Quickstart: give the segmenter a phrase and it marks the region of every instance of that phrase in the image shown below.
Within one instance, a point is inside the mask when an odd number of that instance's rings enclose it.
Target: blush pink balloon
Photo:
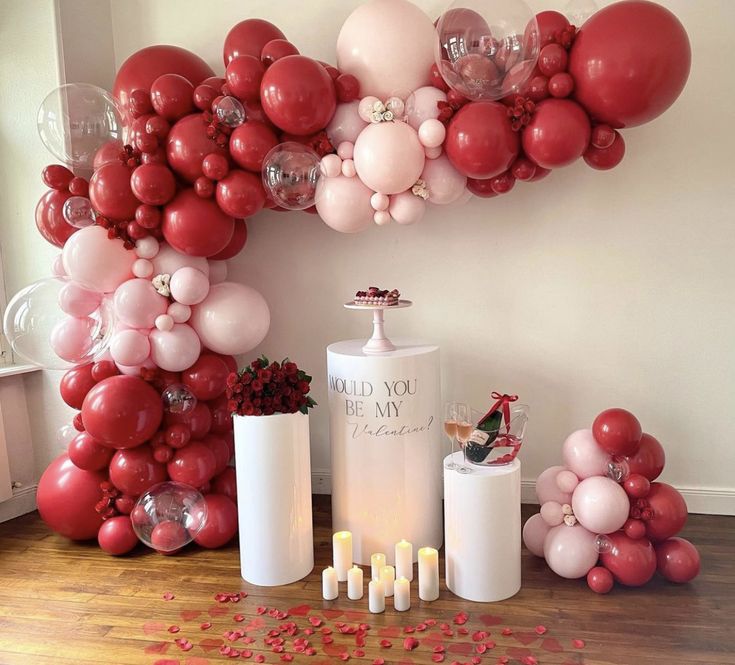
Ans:
[[[558,487],[563,493],[572,493],[579,483],[579,479],[572,471],[564,470],[558,473],[556,477],[556,482]]]
[[[121,284],[132,277],[132,264],[137,258],[135,253],[125,249],[121,240],[108,238],[106,230],[100,226],[94,225],[76,231],[65,243],[62,254],[65,272],[72,280],[89,289],[104,293],[112,292]]]
[[[622,528],[628,518],[630,509],[630,503],[627,495],[622,487],[610,478],[599,476],[592,476],[581,481],[574,491],[572,499],[572,506],[575,516],[580,524],[590,531],[597,534],[608,534]]]
[[[149,260],[155,257],[160,250],[160,243],[153,236],[148,236],[137,241],[136,242],[135,253],[140,258]]]
[[[564,464],[581,479],[597,475],[601,476],[606,475],[608,465],[612,457],[599,447],[594,438],[591,429],[582,429],[574,432],[564,441],[562,453]]]
[[[94,343],[93,336],[97,324],[93,319],[86,317],[81,318],[73,317],[65,317],[56,324],[51,332],[49,342],[54,353],[65,361],[76,364],[88,359],[93,350]]]
[[[416,130],[403,122],[382,122],[370,125],[363,130],[355,142],[354,161],[356,172],[365,185],[374,191],[385,194],[396,194],[411,188],[417,181],[424,167],[425,159],[424,149],[419,140]]]
[[[337,146],[343,143],[348,142],[354,144],[361,131],[369,124],[359,116],[359,101],[353,101],[351,102],[338,104],[332,119],[326,129],[327,135],[332,145]]]
[[[415,195],[410,191],[405,191],[390,197],[389,212],[391,216],[397,223],[407,225],[419,222],[423,217],[426,211],[426,201],[421,197]]]
[[[116,365],[121,374],[132,376],[140,376],[141,369],[152,369],[156,368],[156,364],[150,359],[152,358],[147,358],[142,364],[138,365],[128,366],[116,363]]]
[[[544,521],[551,527],[558,526],[563,522],[564,516],[562,505],[555,501],[547,501],[541,506],[540,513]]]
[[[102,298],[100,293],[85,288],[73,282],[68,282],[59,290],[59,304],[62,310],[67,314],[74,317],[85,317],[93,313],[100,305]]]
[[[410,126],[417,130],[426,120],[438,118],[440,110],[438,106],[438,102],[446,102],[447,98],[444,92],[432,86],[425,86],[416,90],[411,94],[406,102],[407,121]]]
[[[172,330],[174,326],[175,322],[173,318],[168,314],[162,314],[156,318],[155,323],[155,327],[159,330],[166,332]]]
[[[425,182],[429,195],[429,202],[439,205],[446,205],[454,202],[463,196],[466,189],[467,178],[457,171],[446,156],[441,156],[436,159],[426,161],[420,178]]]
[[[188,321],[191,316],[191,308],[188,306],[181,303],[174,302],[169,305],[166,313],[173,319],[175,323],[184,323]]]
[[[543,548],[545,539],[550,529],[549,525],[544,521],[541,515],[538,513],[531,516],[524,525],[522,535],[523,541],[529,551],[534,555],[538,557],[543,557],[544,553]]]
[[[112,338],[110,346],[110,352],[113,359],[116,363],[126,366],[133,366],[142,364],[150,355],[151,347],[147,336],[139,331],[131,329],[117,331]]]
[[[153,330],[150,335],[151,351],[151,358],[156,365],[165,371],[178,372],[187,369],[192,366],[199,356],[201,349],[201,343],[199,337],[193,328],[187,324],[175,324],[170,331]]]
[[[209,291],[210,285],[208,277],[198,269],[186,266],[178,269],[171,277],[170,284],[171,295],[176,301],[186,305],[192,305],[197,304],[203,300],[207,295]]]
[[[418,130],[418,136],[421,143],[425,148],[440,148],[446,137],[446,128],[438,119],[426,119],[420,126]]]
[[[59,277],[65,276],[66,274],[63,263],[63,254],[58,254],[55,258],[52,264],[52,275]]]
[[[562,525],[551,528],[544,541],[544,556],[549,567],[559,576],[569,579],[576,579],[585,576],[598,560],[598,553],[595,545],[596,535],[578,524],[571,527]]]
[[[191,267],[196,269],[208,276],[209,272],[209,265],[207,259],[203,257],[196,257],[181,253],[176,250],[167,243],[161,243],[159,250],[153,259],[154,271],[154,275],[165,274],[172,275],[179,269],[183,267]]]
[[[342,233],[358,233],[369,227],[372,223],[374,210],[371,204],[372,191],[361,182],[360,178],[350,178],[340,175],[334,178],[322,178],[317,182],[316,195],[316,205],[317,213],[326,224],[333,229]]]
[[[537,478],[535,486],[535,490],[538,501],[541,505],[549,501],[555,501],[560,504],[571,504],[572,493],[563,492],[559,489],[556,480],[559,473],[565,470],[563,466],[552,466],[543,471]]]
[[[156,317],[166,312],[169,303],[168,299],[158,293],[149,280],[135,278],[125,282],[119,286],[115,292],[113,300],[115,315],[120,322],[132,328],[150,328],[154,326]]]
[[[338,155],[330,154],[325,156],[321,159],[320,166],[320,170],[323,175],[329,178],[337,177],[342,171],[342,160]]]
[[[227,261],[218,261],[208,260],[209,266],[209,279],[210,285],[221,283],[226,280],[228,272]]]

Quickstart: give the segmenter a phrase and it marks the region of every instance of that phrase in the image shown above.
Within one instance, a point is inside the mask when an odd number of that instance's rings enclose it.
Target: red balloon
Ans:
[[[601,564],[610,571],[617,582],[627,586],[641,586],[649,581],[656,571],[656,555],[653,547],[649,540],[644,538],[635,540],[630,538],[620,531],[605,536],[612,542],[610,551],[601,553]]]
[[[234,130],[230,137],[229,148],[233,160],[242,168],[260,174],[264,158],[269,151],[279,143],[278,137],[268,126],[260,122],[250,120]]]
[[[236,359],[234,356],[225,354],[219,354],[212,352],[210,352],[223,360],[229,369],[230,373],[234,373],[238,372],[238,364]]]
[[[101,445],[91,436],[86,432],[80,432],[73,438],[68,447],[68,452],[69,458],[75,465],[81,469],[91,471],[96,471],[106,469],[114,453],[113,449]]]
[[[181,382],[187,386],[195,397],[200,400],[212,400],[223,394],[225,390],[227,378],[230,372],[228,367],[223,359],[213,354],[203,353],[191,367],[181,373]]]
[[[504,194],[509,192],[515,185],[515,177],[508,171],[507,171],[491,179],[490,183],[492,190],[498,194]]]
[[[646,477],[639,474],[630,474],[623,483],[623,488],[630,498],[645,498],[648,494],[650,490],[650,482]]]
[[[180,252],[194,256],[209,257],[221,252],[229,244],[234,232],[234,219],[221,210],[213,200],[200,198],[192,189],[183,189],[176,196],[164,209],[163,221],[161,226],[164,238],[173,247]]]
[[[132,523],[128,515],[123,515],[110,518],[105,521],[100,528],[97,536],[100,547],[104,552],[114,556],[118,556],[126,554],[133,550],[139,542],[134,530],[133,531]]]
[[[92,375],[93,364],[90,363],[73,368],[67,371],[62,378],[60,384],[60,393],[65,403],[69,406],[75,409],[81,409],[83,401],[86,395],[94,386],[96,382]]]
[[[665,465],[665,452],[659,441],[649,434],[643,433],[641,437],[639,448],[635,454],[631,456],[627,456],[623,459],[627,465],[630,474],[639,474],[651,481],[655,480],[661,473]]]
[[[53,164],[45,167],[42,173],[42,181],[50,188],[62,191],[67,190],[70,184],[74,178],[74,174],[67,167],[57,164]]]
[[[207,136],[207,123],[202,114],[191,114],[176,122],[171,129],[167,137],[166,150],[169,165],[174,172],[189,183],[194,183],[196,179],[203,175],[202,166],[203,159],[212,152],[227,156],[227,149],[218,145]]]
[[[268,67],[276,61],[284,57],[291,55],[299,55],[300,53],[296,46],[285,39],[273,39],[263,46],[260,56],[261,61],[265,67]]]
[[[302,55],[293,55],[281,58],[268,68],[262,80],[260,93],[263,109],[270,120],[283,131],[301,136],[313,134],[325,128],[330,121],[336,109],[336,94],[333,81],[324,68],[316,61]]]
[[[236,473],[233,467],[228,466],[218,475],[213,478],[211,485],[212,492],[218,494],[228,496],[233,502],[237,503],[237,492]]]
[[[519,146],[518,133],[512,130],[506,107],[498,102],[484,101],[466,104],[454,115],[448,127],[445,148],[447,156],[456,169],[465,176],[479,180],[485,180],[501,174],[509,168],[518,154]]]
[[[586,578],[589,588],[596,593],[601,594],[605,594],[612,590],[614,583],[613,577],[609,570],[600,566],[596,566],[589,571]]]
[[[107,480],[105,473],[82,470],[73,464],[66,454],[62,454],[49,465],[41,476],[37,491],[37,505],[41,518],[52,530],[67,538],[74,540],[87,540],[95,537],[103,521],[101,516],[96,510],[96,504],[103,498],[100,484]]]
[[[237,255],[244,247],[247,241],[247,226],[245,220],[236,218],[233,236],[228,245],[220,252],[210,257],[210,260],[227,260]]]
[[[135,169],[131,176],[131,188],[135,196],[144,204],[155,206],[163,205],[172,199],[176,191],[176,184],[174,176],[170,169],[162,164],[143,164]]]
[[[187,425],[191,431],[191,438],[196,439],[200,439],[206,435],[210,431],[212,423],[212,417],[211,412],[207,405],[202,402],[197,402],[194,408],[189,412],[182,414],[177,414],[167,413],[165,419],[166,426],[179,423]]]
[[[538,66],[541,73],[548,78],[566,70],[568,59],[568,54],[565,48],[557,43],[552,43],[543,47],[539,53]]]
[[[116,220],[129,220],[133,218],[139,202],[131,188],[131,168],[119,162],[109,162],[96,170],[90,180],[89,197],[94,209],[106,217]]]
[[[229,160],[224,155],[217,153],[211,153],[206,156],[202,162],[202,169],[204,176],[212,180],[219,180],[225,177],[229,171]]]
[[[335,81],[335,87],[338,99],[341,103],[345,103],[357,100],[360,98],[360,87],[359,82],[356,77],[350,74],[341,74]]]
[[[231,61],[227,66],[225,75],[229,92],[242,101],[258,102],[260,98],[260,87],[263,76],[265,72],[265,68],[260,59],[250,55],[241,55]]]
[[[193,94],[193,100],[195,107],[201,111],[210,111],[213,100],[220,94],[212,86],[201,84],[195,88]]]
[[[570,74],[566,72],[561,72],[552,76],[548,81],[548,90],[551,96],[557,98],[566,98],[573,92],[574,86],[574,81]]]
[[[163,414],[162,402],[159,393],[143,380],[135,376],[117,375],[103,380],[93,387],[84,399],[81,412],[86,431],[101,444],[114,448],[130,448],[140,445],[152,436],[160,425]]]
[[[223,52],[224,64],[228,65],[232,59],[241,55],[250,55],[260,59],[262,49],[270,41],[276,39],[286,39],[285,35],[273,24],[263,19],[246,19],[233,27],[228,33],[225,39]]]
[[[186,425],[182,423],[175,423],[166,428],[165,433],[165,447],[168,447],[177,449],[182,448],[188,444],[191,439],[191,429]],[[167,457],[166,462],[170,461],[170,457]]]
[[[676,535],[685,525],[688,515],[687,505],[681,494],[674,488],[666,483],[654,482],[651,486],[650,491],[645,499],[652,516],[646,520],[646,534],[654,542],[662,541]]]
[[[609,148],[612,145],[619,133],[608,125],[598,124],[593,127],[590,142],[591,146],[601,149]]]
[[[240,219],[250,217],[263,209],[266,197],[261,178],[250,172],[237,169],[232,169],[217,185],[215,195],[217,203],[222,210],[227,214]]]
[[[128,495],[121,495],[115,499],[115,508],[121,513],[125,515],[129,515],[133,510],[135,506],[135,498]]]
[[[556,42],[560,34],[570,29],[570,25],[566,17],[557,11],[549,10],[536,14],[536,18],[538,29],[538,40],[541,49],[548,44]],[[526,34],[528,37],[529,31],[527,28]]]
[[[217,398],[208,402],[208,405],[212,414],[212,423],[211,432],[215,434],[222,434],[231,431],[233,426],[232,419],[229,408],[227,396],[223,394]]]
[[[616,128],[637,126],[656,118],[673,104],[685,86],[691,66],[691,49],[686,31],[674,14],[660,5],[643,0],[625,0],[603,8],[588,19],[576,37],[569,56],[569,71],[575,81],[575,97],[596,121],[609,124]]]
[[[195,538],[195,542],[203,547],[212,549],[221,547],[229,542],[237,532],[238,526],[237,505],[227,496],[219,494],[208,494],[204,498],[207,510],[207,516],[204,525]]]
[[[35,210],[35,218],[37,229],[46,241],[58,247],[63,247],[66,241],[77,229],[66,221],[63,215],[63,205],[71,195],[68,191],[49,189],[40,199]]]
[[[181,482],[199,488],[209,481],[214,476],[217,466],[217,460],[212,450],[200,441],[193,441],[185,447],[176,451],[174,457],[167,465],[169,477],[176,482]]]
[[[692,580],[699,574],[701,565],[699,553],[695,546],[685,539],[676,537],[655,545],[657,561],[657,569],[666,580],[677,583],[686,583]]]
[[[589,144],[591,129],[589,119],[582,107],[570,100],[552,98],[539,103],[531,120],[522,133],[523,149],[528,158],[540,166],[550,169],[566,166],[582,156]]]
[[[125,494],[132,496],[139,496],[155,485],[167,480],[166,465],[155,461],[152,448],[148,445],[143,445],[135,448],[116,451],[109,465],[110,480],[116,488]]]
[[[215,454],[216,464],[215,475],[222,473],[227,467],[231,459],[230,450],[228,445],[224,438],[209,434],[201,440],[203,444],[211,450]]]
[[[592,426],[593,435],[598,445],[609,454],[624,456],[635,454],[640,444],[642,434],[642,430],[639,420],[630,412],[621,408],[610,408],[600,413],[595,419]]]
[[[194,183],[194,190],[197,195],[202,198],[213,198],[215,191],[215,182],[201,175]]]
[[[113,361],[108,360],[98,361],[92,365],[91,375],[95,382],[99,382],[107,378],[118,375],[120,373]]]
[[[157,463],[166,464],[172,459],[174,454],[173,449],[167,445],[152,445],[153,457]]]
[[[637,519],[630,518],[624,523],[623,530],[628,537],[634,540],[637,540],[645,537],[646,531],[645,523]]]
[[[168,120],[176,120],[186,115],[194,110],[193,98],[194,86],[187,78],[177,74],[166,73],[160,76],[152,83],[150,93],[152,105],[158,115]]]
[[[466,186],[469,191],[476,196],[483,198],[492,198],[498,196],[498,193],[492,188],[493,178],[487,179],[478,179],[468,178]]]
[[[530,181],[534,176],[538,167],[533,162],[522,156],[514,161],[511,167],[511,173],[517,180],[526,181]]]
[[[591,144],[584,154],[584,160],[589,166],[598,170],[608,170],[613,168],[621,162],[625,154],[625,143],[623,137],[617,132],[615,132],[615,139],[610,147],[602,149],[598,148]]]
[[[166,556],[173,555],[180,551],[189,540],[189,536],[186,530],[182,525],[175,521],[165,520],[155,525],[151,532],[151,546],[159,553]]]
[[[527,182],[536,182],[545,178],[551,173],[551,169],[546,169],[537,165],[534,176]]]

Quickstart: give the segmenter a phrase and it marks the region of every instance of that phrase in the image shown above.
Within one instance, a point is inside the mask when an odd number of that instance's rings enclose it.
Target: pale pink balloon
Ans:
[[[338,146],[345,142],[354,143],[362,130],[369,124],[359,116],[359,101],[353,101],[351,102],[338,104],[332,119],[326,129],[327,136],[332,144]]]
[[[175,323],[184,323],[188,321],[191,315],[191,307],[177,302],[172,302],[167,309],[167,314],[173,319]]]
[[[342,167],[342,159],[337,154],[328,154],[321,159],[320,168],[321,174],[327,177],[335,177],[341,173]]]
[[[597,534],[607,534],[616,531],[622,527],[628,518],[630,510],[630,504],[627,494],[621,486],[610,478],[599,476],[592,476],[581,481],[574,491],[572,499],[572,507],[575,516],[581,525],[590,531]]]
[[[63,263],[63,256],[60,252],[55,258],[52,264],[52,275],[59,277],[65,276],[66,274]]]
[[[362,98],[358,103],[358,116],[367,124],[372,122],[373,112],[375,111],[375,107],[383,103],[378,98],[372,95],[370,95]]]
[[[357,77],[362,95],[374,95],[384,100],[393,95],[403,96],[429,82],[430,69],[434,61],[435,30],[431,19],[418,7],[407,0],[370,0],[356,8],[345,21],[337,39],[337,66],[340,71]]]
[[[563,522],[564,516],[562,505],[555,501],[547,501],[541,506],[540,513],[544,521],[551,527],[558,526]]]
[[[571,471],[565,470],[559,472],[556,477],[556,482],[558,487],[563,493],[572,493],[579,483],[579,478]]]
[[[151,358],[158,367],[167,371],[176,372],[188,369],[198,359],[201,349],[201,343],[198,335],[190,325],[184,324],[175,324],[170,331],[153,330],[150,335],[151,351]]]
[[[535,486],[535,490],[538,501],[541,505],[549,501],[555,501],[560,504],[571,504],[571,493],[562,492],[558,487],[556,481],[557,476],[560,472],[565,470],[563,466],[552,466],[543,471],[537,478]]]
[[[66,317],[57,322],[51,332],[49,342],[53,352],[62,359],[71,363],[79,363],[88,359],[93,350],[94,343],[93,337],[97,324],[93,319],[86,317],[81,318],[73,317]]]
[[[100,305],[102,298],[100,293],[85,288],[74,282],[68,282],[59,290],[59,307],[67,314],[74,317],[85,317],[93,313]]]
[[[419,140],[416,130],[403,122],[382,122],[366,127],[355,142],[354,161],[357,174],[367,187],[384,194],[396,194],[411,188],[416,182],[424,168],[425,158],[424,149]]]
[[[358,233],[369,227],[373,220],[374,210],[371,205],[371,197],[373,193],[359,178],[348,178],[341,175],[335,178],[322,178],[317,182],[316,195],[316,209],[321,219],[331,228],[342,233]]]
[[[171,277],[170,284],[171,295],[176,301],[186,305],[193,305],[203,301],[209,291],[210,285],[208,277],[203,273],[195,268],[187,267],[182,267],[175,272]]]
[[[158,330],[165,331],[169,331],[173,329],[175,322],[173,318],[168,314],[162,314],[157,317],[155,321],[155,326]]]
[[[445,139],[446,135],[446,128],[439,120],[433,119],[426,119],[420,126],[418,130],[418,136],[421,143],[425,148],[437,148],[441,146]]]
[[[154,270],[154,275],[165,274],[173,275],[179,268],[186,267],[191,267],[196,269],[208,276],[209,271],[209,267],[207,259],[203,257],[196,257],[181,253],[172,248],[168,243],[161,243],[159,251],[155,256],[153,260]]]
[[[354,142],[344,141],[337,146],[337,155],[342,159],[352,159],[354,154]]]
[[[375,224],[380,226],[387,225],[391,221],[391,217],[389,213],[385,211],[376,211],[373,217]]]
[[[155,257],[158,253],[160,249],[160,243],[153,236],[147,236],[147,237],[137,240],[135,250],[136,255],[140,258],[149,260]]]
[[[441,146],[432,148],[425,147],[424,151],[427,159],[432,160],[436,159],[443,154],[443,148]]]
[[[429,202],[439,205],[446,205],[452,203],[462,197],[466,189],[467,178],[457,171],[445,155],[433,160],[427,160],[420,177],[425,182],[429,195]]]
[[[148,357],[142,364],[138,365],[128,366],[116,363],[116,365],[121,374],[135,376],[140,376],[141,369],[152,369],[156,368],[156,364]]]
[[[226,261],[218,261],[208,260],[209,266],[209,277],[210,285],[219,283],[225,281],[228,273],[228,269]]]
[[[405,191],[390,197],[390,201],[389,212],[391,216],[397,223],[406,225],[420,222],[424,215],[426,210],[426,201],[422,198],[413,194],[411,191]]]
[[[370,203],[374,210],[379,211],[383,211],[387,210],[390,204],[390,198],[384,194],[376,193],[371,196]]]
[[[228,355],[238,355],[252,350],[266,337],[270,324],[270,313],[266,301],[258,291],[249,286],[232,282],[223,282],[212,287],[204,301],[193,307],[190,323],[199,336],[204,346],[217,353]]]
[[[94,225],[76,231],[66,242],[62,252],[64,269],[69,277],[83,286],[102,293],[112,292],[121,284],[132,277],[132,265],[136,258],[136,253],[125,249],[122,240],[108,238],[106,230],[100,226]]]
[[[118,331],[113,335],[110,346],[110,352],[113,359],[117,364],[121,364],[125,366],[133,366],[140,365],[149,357],[151,349],[149,341],[147,336],[137,330],[131,329]]]
[[[414,91],[409,97],[406,103],[407,122],[417,131],[424,121],[431,119],[437,119],[440,112],[438,105],[439,102],[446,102],[447,98],[444,92],[432,86],[425,86]]]
[[[356,173],[356,169],[355,164],[353,159],[347,159],[342,162],[341,167],[341,173],[346,177],[351,178],[355,177]]]
[[[524,525],[522,535],[523,541],[527,548],[533,555],[543,558],[544,554],[543,549],[544,541],[550,529],[539,513],[531,516]]]
[[[118,320],[124,324],[133,328],[149,328],[153,327],[156,317],[166,312],[169,304],[169,300],[157,292],[150,280],[136,278],[127,281],[120,285],[115,292],[113,301],[115,314]]]
[[[582,429],[571,433],[564,443],[562,453],[564,464],[581,479],[596,475],[606,475],[608,463],[612,460],[611,456],[598,446],[593,436],[591,429]]]
[[[598,558],[595,542],[597,536],[578,524],[571,527],[562,525],[551,528],[544,541],[544,556],[549,567],[559,576],[569,579],[576,579],[584,576],[596,565]]]
[[[153,272],[153,265],[151,261],[147,259],[138,258],[134,263],[132,269],[134,276],[140,278],[144,279],[148,279],[152,276]]]

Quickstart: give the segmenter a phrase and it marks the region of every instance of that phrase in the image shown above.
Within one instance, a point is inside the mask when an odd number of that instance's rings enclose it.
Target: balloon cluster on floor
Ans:
[[[550,568],[561,577],[574,579],[586,576],[589,587],[597,593],[609,593],[615,581],[626,586],[645,585],[657,571],[667,580],[679,583],[691,581],[700,571],[699,551],[688,541],[676,536],[684,526],[687,518],[687,505],[679,492],[668,484],[655,481],[664,470],[665,456],[663,447],[652,435],[643,432],[637,418],[625,409],[613,408],[599,413],[591,428],[573,432],[563,444],[563,466],[554,466],[545,470],[536,480],[536,494],[542,509],[524,524],[523,539],[526,546],[534,555],[545,558]]]

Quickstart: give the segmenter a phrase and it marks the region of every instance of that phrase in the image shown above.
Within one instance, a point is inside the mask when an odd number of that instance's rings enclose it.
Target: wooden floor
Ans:
[[[695,582],[679,587],[657,578],[642,589],[617,588],[607,596],[595,596],[582,581],[565,581],[552,574],[542,561],[523,551],[523,590],[511,600],[493,604],[468,603],[443,590],[440,600],[429,604],[418,602],[413,584],[413,609],[407,613],[366,614],[367,601],[349,602],[345,595],[330,603],[321,601],[320,571],[331,560],[329,497],[315,497],[316,570],[306,579],[286,587],[268,589],[250,586],[240,580],[236,545],[215,552],[195,549],[170,559],[142,549],[125,558],[110,558],[93,545],[72,544],[49,532],[35,513],[0,525],[0,664],[64,665],[98,663],[109,665],[203,665],[228,662],[242,650],[248,661],[279,663],[293,653],[293,637],[286,637],[286,653],[279,654],[263,643],[268,630],[292,620],[317,653],[311,657],[297,653],[293,662],[321,665],[340,661],[344,652],[352,662],[369,665],[377,658],[404,665],[437,662],[454,663],[536,663],[540,665],[735,664],[735,518],[691,516],[683,535],[696,542],[702,554],[703,572]],[[363,647],[356,646],[355,634],[339,634],[340,625],[370,624]],[[251,644],[228,641],[222,633],[240,628],[256,638]],[[249,595],[237,604],[216,602],[215,593],[243,591]],[[292,612],[286,620],[257,614],[259,606]],[[409,652],[402,647],[405,637],[417,637],[420,646]],[[303,630],[311,626],[307,614],[323,622],[311,636]],[[428,621],[427,630],[406,634],[402,629]],[[459,611],[470,615],[464,627],[452,622]],[[173,640],[187,639],[193,647],[185,652]],[[478,656],[477,650],[492,640],[496,645]],[[454,635],[443,635],[441,624],[447,622]],[[228,646],[237,650],[228,657],[219,652]],[[547,628],[543,637],[534,633],[536,626]],[[174,624],[181,631],[172,635],[167,629]],[[174,600],[164,601],[165,593],[174,593]],[[391,648],[381,647],[381,640],[390,640]],[[504,635],[502,628],[511,628],[513,635]],[[491,635],[475,634],[482,629]]]

